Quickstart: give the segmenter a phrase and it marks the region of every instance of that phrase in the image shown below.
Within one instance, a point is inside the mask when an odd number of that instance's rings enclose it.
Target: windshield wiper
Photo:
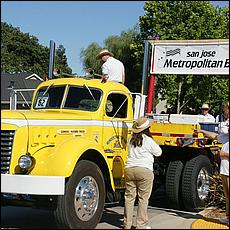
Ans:
[[[87,89],[94,100],[95,102],[96,100],[88,86],[85,84],[84,85]]]
[[[41,97],[43,98],[48,91],[51,87],[52,85],[53,87],[53,83],[49,85],[44,92]]]

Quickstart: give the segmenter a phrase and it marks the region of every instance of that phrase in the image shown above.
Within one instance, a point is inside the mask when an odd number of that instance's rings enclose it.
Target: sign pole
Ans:
[[[148,97],[147,112],[147,113],[151,113],[152,110],[153,100],[155,92],[154,86],[155,80],[155,76],[156,75],[152,74],[150,76],[149,82]]]
[[[153,100],[155,96],[155,76],[154,74],[150,74],[149,84],[148,93],[148,100],[147,109],[147,113],[151,113],[153,105]],[[154,34],[152,38],[154,40],[159,40],[160,38],[159,34]],[[154,46],[152,49],[153,54],[152,54],[154,58]],[[153,67],[154,61],[153,63],[152,61],[152,69]]]

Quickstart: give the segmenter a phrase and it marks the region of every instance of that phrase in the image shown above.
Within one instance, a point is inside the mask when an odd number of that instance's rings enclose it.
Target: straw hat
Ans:
[[[147,118],[145,117],[141,117],[136,120],[135,121],[132,128],[133,133],[139,133],[148,128],[152,125],[153,121],[151,121]]]
[[[98,59],[100,59],[102,56],[107,55],[114,56],[113,53],[112,53],[106,49],[103,49],[103,51],[102,49],[96,57]]]
[[[207,104],[203,104],[201,108],[202,109],[209,109],[209,105]]]

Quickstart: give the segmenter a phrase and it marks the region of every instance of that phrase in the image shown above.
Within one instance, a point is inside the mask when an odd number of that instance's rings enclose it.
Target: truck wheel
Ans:
[[[212,172],[212,166],[210,161],[207,156],[202,155],[200,155],[186,162],[184,169],[182,180],[182,195],[184,207],[185,207],[187,211],[200,211],[200,210],[205,208],[205,205],[207,201],[209,194],[210,176]]]
[[[166,178],[166,183],[165,181],[166,189],[166,194],[168,201],[169,206],[174,209],[180,210],[182,208],[181,189],[180,191],[181,185],[181,179],[182,171],[184,166],[182,162],[180,161],[173,161],[171,162],[170,162],[167,169]]]
[[[82,160],[77,164],[73,173],[66,185],[65,196],[58,196],[57,207],[54,214],[57,221],[58,227],[62,228],[81,229],[91,229],[95,228],[100,220],[103,213],[104,206],[105,200],[105,187],[103,175],[101,171],[98,166],[94,163],[86,160]]]

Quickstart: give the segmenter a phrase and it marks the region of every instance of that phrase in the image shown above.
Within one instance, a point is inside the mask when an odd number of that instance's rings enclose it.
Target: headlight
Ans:
[[[29,169],[32,165],[32,157],[28,155],[24,155],[20,157],[18,161],[18,164],[20,168],[25,170]]]

